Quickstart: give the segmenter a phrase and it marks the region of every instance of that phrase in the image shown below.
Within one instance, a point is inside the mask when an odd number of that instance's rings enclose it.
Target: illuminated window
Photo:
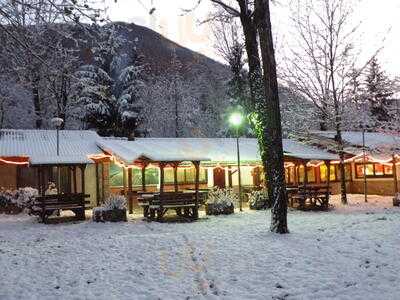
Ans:
[[[340,176],[340,165],[338,164],[331,164],[330,167],[330,181],[334,182],[335,181],[339,181],[341,177]],[[320,166],[320,174],[321,182],[326,182],[327,176],[327,166],[324,164]],[[351,180],[351,165],[349,164],[345,164],[345,172],[346,180]]]
[[[312,183],[316,182],[315,169],[314,167],[307,167],[307,176],[308,182]]]
[[[392,166],[375,163],[369,163],[365,164],[365,171],[366,177],[377,177],[375,178],[384,177],[390,177],[393,175],[393,171]],[[357,163],[356,166],[356,177],[359,178],[363,178],[364,176],[364,165],[361,163]]]

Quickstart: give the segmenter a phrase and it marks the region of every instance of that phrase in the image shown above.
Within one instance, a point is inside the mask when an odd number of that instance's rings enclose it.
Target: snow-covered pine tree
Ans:
[[[130,61],[128,66],[121,70],[121,72],[118,78],[118,82],[119,88],[116,88],[117,91],[120,90],[119,95],[117,99],[118,113],[121,120],[121,127],[122,131],[120,135],[129,137],[140,136],[144,134],[143,130],[139,130],[138,126],[142,118],[140,114],[143,108],[142,100],[143,92],[142,92],[146,85],[143,79],[143,67],[140,63],[140,58],[136,50],[136,47],[134,47],[130,57],[129,56]]]
[[[80,105],[84,107],[83,120],[86,128],[92,128],[97,130],[100,135],[130,137],[138,133],[137,130],[141,107],[140,102],[141,94],[144,84],[141,78],[143,69],[140,65],[139,57],[137,53],[135,43],[138,41],[131,42],[124,38],[121,26],[116,23],[99,29],[100,34],[97,46],[92,49],[93,55],[93,63],[82,66],[75,76],[77,76],[75,102],[78,114]]]
[[[379,122],[384,122],[389,120],[389,115],[387,107],[387,102],[389,98],[393,95],[394,91],[394,84],[393,82],[382,69],[376,57],[370,61],[370,62],[365,75],[365,95],[370,104],[371,112],[373,116],[377,119],[377,127]]]

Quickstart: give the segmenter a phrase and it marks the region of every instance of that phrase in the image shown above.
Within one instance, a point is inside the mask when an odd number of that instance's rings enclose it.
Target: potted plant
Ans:
[[[93,220],[97,222],[116,222],[127,221],[126,198],[120,195],[111,195],[105,202],[102,206],[93,209]]]
[[[219,215],[223,214],[226,215],[234,213],[234,205],[238,200],[238,196],[230,189],[221,189],[217,187],[208,193],[208,196],[205,205],[206,215]]]

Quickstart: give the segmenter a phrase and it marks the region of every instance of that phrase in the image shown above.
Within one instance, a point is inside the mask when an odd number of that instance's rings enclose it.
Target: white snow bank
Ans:
[[[236,299],[400,299],[399,279],[400,209],[374,203],[354,205],[350,196],[351,205],[347,208],[339,207],[329,212],[289,212],[290,235],[277,235],[267,232],[271,213],[262,211],[238,213],[234,215],[205,218],[193,223],[149,223],[137,220],[115,224],[98,224],[91,221],[53,225],[38,224],[35,218],[23,216],[0,216],[0,299]],[[356,210],[357,205],[365,208]]]

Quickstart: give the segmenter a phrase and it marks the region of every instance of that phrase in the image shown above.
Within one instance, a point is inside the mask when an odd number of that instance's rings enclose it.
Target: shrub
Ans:
[[[233,213],[234,208],[234,204],[238,202],[238,195],[229,188],[223,189],[216,187],[208,193],[208,196],[206,202],[206,214],[211,215],[228,214]]]
[[[268,192],[266,188],[261,189],[263,190],[253,191],[249,196],[249,205],[250,209],[254,209],[258,210],[270,208],[271,204],[270,200],[268,196]]]
[[[0,211],[6,211],[13,202],[14,195],[10,190],[0,189]]]
[[[126,197],[119,195],[112,195],[107,198],[105,202],[101,207],[97,207],[93,209],[93,220],[97,222],[104,222],[108,221],[112,222],[127,221],[126,210]]]
[[[32,213],[35,209],[34,202],[35,204],[35,199],[38,195],[38,190],[34,188],[30,187],[26,187],[24,188],[20,188],[14,192],[14,202],[19,208],[27,210],[28,213]]]
[[[107,210],[113,210],[118,209],[123,210],[121,209],[126,209],[126,202],[127,202],[125,197],[120,195],[110,195],[106,200],[103,206],[104,209]]]
[[[38,196],[38,190],[30,187],[26,187],[24,188],[20,188],[17,190],[12,191],[8,190],[0,189],[0,211],[8,213],[12,213],[14,214],[19,213],[25,210],[29,213],[31,213],[34,207],[35,196]]]

